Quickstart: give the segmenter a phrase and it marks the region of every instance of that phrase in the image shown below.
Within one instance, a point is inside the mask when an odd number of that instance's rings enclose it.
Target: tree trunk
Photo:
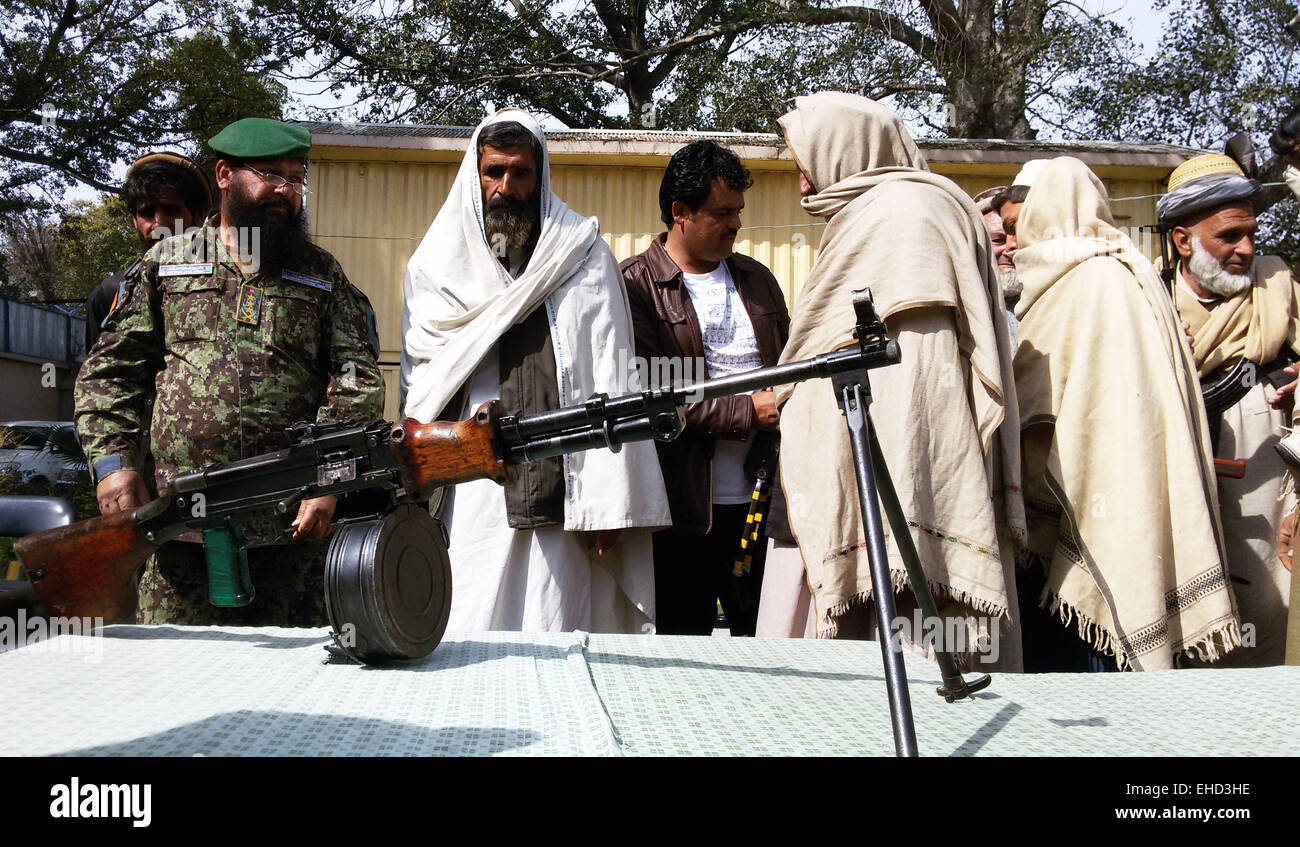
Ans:
[[[1037,135],[1027,120],[1026,34],[1040,32],[1047,7],[1038,0],[1010,0],[1004,17],[997,15],[994,0],[968,0],[960,5],[961,37],[950,36],[940,41],[942,55],[937,67],[946,80],[948,101],[947,130],[951,137],[976,138],[1031,139]],[[1002,33],[995,28],[995,20],[1004,19]]]
[[[627,97],[629,114],[628,116],[629,124],[632,128],[655,129],[658,125],[653,88],[642,68],[640,73],[628,72],[624,88]]]

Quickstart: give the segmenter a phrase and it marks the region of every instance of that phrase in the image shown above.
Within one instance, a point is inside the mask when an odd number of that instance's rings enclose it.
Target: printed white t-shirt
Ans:
[[[700,325],[709,379],[758,368],[762,364],[752,324],[725,263],[721,261],[714,270],[706,274],[683,273],[683,280]],[[753,490],[744,472],[744,462],[753,437],[752,433],[746,441],[717,439],[712,468],[712,502],[716,505],[732,505],[749,503]]]

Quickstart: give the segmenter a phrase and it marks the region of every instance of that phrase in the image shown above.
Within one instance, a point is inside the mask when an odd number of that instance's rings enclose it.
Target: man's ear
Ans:
[[[694,214],[686,202],[680,201],[673,201],[671,208],[671,213],[675,224],[679,224],[688,219]]]
[[[216,184],[218,189],[224,191],[230,183],[233,177],[234,169],[223,159],[217,161],[214,170]]]
[[[1192,240],[1193,236],[1189,228],[1182,226],[1176,226],[1172,228],[1170,235],[1176,251],[1182,259],[1190,259],[1193,253],[1192,246]]]

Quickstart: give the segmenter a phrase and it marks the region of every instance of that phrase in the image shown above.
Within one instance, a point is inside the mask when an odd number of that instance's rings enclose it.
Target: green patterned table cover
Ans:
[[[0,654],[0,709],[11,718],[0,738],[0,755],[304,756],[316,755],[893,755],[879,645],[869,642],[522,633],[453,633],[425,660],[383,670],[326,661],[324,630],[112,626],[100,636],[64,636]],[[1001,675],[974,699],[949,705],[934,693],[940,677],[931,662],[909,654],[905,659],[922,755],[1300,755],[1300,668],[1081,675]]]

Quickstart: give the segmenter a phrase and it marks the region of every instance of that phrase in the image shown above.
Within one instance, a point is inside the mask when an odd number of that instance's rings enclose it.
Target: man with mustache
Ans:
[[[141,250],[146,252],[161,236],[179,234],[205,218],[212,204],[211,190],[203,173],[195,163],[187,157],[169,152],[150,152],[136,159],[127,169],[123,185],[122,198],[138,236]],[[141,264],[138,260],[108,276],[92,291],[87,300],[86,352],[92,349],[105,319],[116,303],[123,282]]]
[[[705,139],[677,150],[668,164],[659,192],[661,218],[668,229],[642,253],[623,262],[621,268],[631,303],[637,352],[642,361],[664,360],[681,365],[676,377],[702,380],[776,364],[788,334],[789,318],[783,295],[773,274],[759,262],[734,252],[745,192],[753,183],[737,154]],[[721,600],[732,636],[755,635],[760,591],[765,581],[761,555],[736,575],[734,567],[753,496],[758,455],[766,451],[778,428],[779,418],[771,389],[693,404],[686,409],[685,430],[675,442],[657,445],[675,525],[655,536],[657,633],[709,635],[715,626],[717,603]],[[703,362],[706,367],[684,372],[686,363]]]
[[[529,114],[508,108],[488,118],[477,127],[450,193],[408,265],[404,293],[402,379],[405,414],[420,420],[465,419],[481,404],[499,398],[501,411],[529,413],[582,404],[596,393],[615,395],[634,390],[632,325],[616,262],[599,234],[599,222],[570,210],[552,191],[544,132]],[[432,504],[448,524],[454,585],[450,630],[643,632],[654,619],[654,580],[649,529],[669,524],[661,474],[652,444],[624,444],[618,453],[600,449],[514,466],[504,487],[488,479],[461,484]]]
[[[1234,391],[1225,399],[1206,403],[1218,458],[1246,462],[1244,478],[1218,477],[1218,489],[1230,575],[1243,626],[1243,646],[1217,663],[1223,666],[1263,666],[1283,663],[1290,590],[1291,545],[1277,542],[1285,520],[1295,511],[1296,497],[1287,479],[1288,458],[1294,460],[1296,436],[1280,437],[1294,424],[1294,378],[1285,367],[1300,355],[1300,289],[1284,259],[1255,254],[1256,222],[1252,200],[1261,188],[1228,156],[1215,154],[1193,157],[1171,173],[1167,193],[1158,203],[1158,217],[1173,243],[1177,265],[1173,295],[1178,314],[1191,328],[1194,360],[1203,385],[1229,384]],[[1244,359],[1251,364],[1245,373],[1233,372]]]
[[[286,425],[295,422],[379,417],[384,387],[378,368],[367,303],[330,254],[310,243],[303,208],[310,134],[300,126],[251,117],[228,126],[208,142],[220,156],[214,172],[221,197],[219,214],[201,227],[160,241],[124,285],[118,306],[108,317],[100,340],[80,371],[75,392],[77,425],[96,483],[96,496],[103,515],[135,508],[150,499],[140,464],[152,452],[157,491],[179,471],[258,455],[287,447]],[[189,538],[164,545],[148,563],[141,579],[137,622],[155,624],[323,626],[323,557],[336,497],[303,500],[292,523],[291,546],[257,546],[282,541],[279,526],[259,527],[249,538],[249,564],[256,594],[250,606],[217,609],[209,603],[203,547]],[[138,443],[138,432],[147,433],[148,446]]]
[[[1010,186],[996,186],[979,193],[972,198],[983,217],[992,242],[996,273],[1002,290],[1014,350],[1015,331],[1018,324],[1014,316],[1014,310],[1023,288],[1018,278],[1013,260],[1014,240],[1009,238],[996,202]]]

